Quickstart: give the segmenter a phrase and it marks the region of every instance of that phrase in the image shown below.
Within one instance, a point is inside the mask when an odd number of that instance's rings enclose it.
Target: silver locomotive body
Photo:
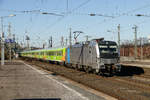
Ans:
[[[110,41],[105,41],[102,39],[93,39],[95,40],[88,41],[84,43],[79,43],[67,48],[66,59],[66,63],[68,63],[74,66],[74,67],[86,69],[84,70],[89,71],[93,71],[97,73],[108,73],[112,74],[114,72],[119,72],[121,68],[121,66],[119,64],[119,55],[116,42]]]

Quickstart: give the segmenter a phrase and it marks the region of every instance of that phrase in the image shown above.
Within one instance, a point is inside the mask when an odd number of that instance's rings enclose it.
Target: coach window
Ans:
[[[53,51],[55,57],[56,53],[54,50],[54,53]]]
[[[56,56],[56,52],[54,50],[54,56]]]
[[[56,52],[55,50],[55,56],[59,55],[58,54],[57,50]]]
[[[60,51],[58,51],[58,56],[60,56]]]
[[[57,51],[57,56],[60,56],[60,51]]]
[[[63,57],[63,51],[62,49],[61,54]]]
[[[59,51],[57,51],[57,56],[59,56]]]
[[[58,56],[58,51],[55,51],[55,55]]]
[[[60,55],[59,54],[58,50],[57,52],[56,50],[56,56]]]
[[[59,51],[59,56],[61,56],[61,51]]]
[[[45,52],[45,55],[47,55],[47,52]]]
[[[58,55],[57,54],[55,50],[54,52],[54,56]]]
[[[58,50],[57,52],[57,56],[60,56],[60,52]]]
[[[61,51],[59,51],[59,56],[61,56]]]
[[[57,51],[55,51],[55,56],[57,56]]]
[[[63,49],[61,52],[61,56],[63,56]]]
[[[58,50],[57,52],[57,56],[60,56],[60,52]]]

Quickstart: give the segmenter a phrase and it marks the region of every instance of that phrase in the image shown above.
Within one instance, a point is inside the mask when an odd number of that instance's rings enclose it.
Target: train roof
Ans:
[[[97,39],[93,39],[91,40],[95,40],[98,41],[96,40],[102,41],[105,39],[103,38],[95,38]]]
[[[66,48],[67,47],[57,47],[55,48],[51,48],[43,49],[31,50],[22,51],[22,53],[25,52],[35,52],[44,51],[53,50],[51,51],[56,50],[58,50]]]

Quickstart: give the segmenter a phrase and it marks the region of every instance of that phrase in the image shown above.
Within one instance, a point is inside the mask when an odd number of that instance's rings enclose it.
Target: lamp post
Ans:
[[[5,41],[3,29],[3,18],[17,16],[13,14],[12,15],[6,16],[2,16],[0,17],[1,23],[1,64],[3,67],[4,63],[4,58],[5,60],[4,51],[4,43]]]

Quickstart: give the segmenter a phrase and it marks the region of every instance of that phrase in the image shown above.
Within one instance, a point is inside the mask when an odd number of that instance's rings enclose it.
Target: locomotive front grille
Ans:
[[[101,58],[101,62],[105,64],[116,64],[117,63],[117,59],[116,58],[114,59],[107,59]]]

